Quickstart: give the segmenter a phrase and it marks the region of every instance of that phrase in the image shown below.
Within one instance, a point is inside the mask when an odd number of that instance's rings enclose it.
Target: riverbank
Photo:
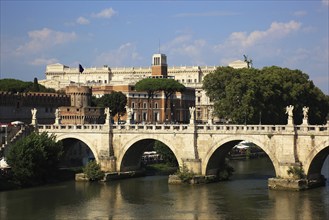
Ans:
[[[308,180],[306,179],[291,179],[273,178],[269,178],[268,181],[268,188],[274,190],[284,190],[299,191],[311,189],[319,187],[322,187],[326,185],[326,178],[322,175],[317,179]]]
[[[75,176],[75,174],[81,172],[82,168],[78,167],[80,168],[60,169],[56,172],[56,174],[54,178],[48,179],[43,182],[39,182],[32,185],[22,185],[16,182],[15,181],[9,168],[7,171],[2,170],[1,172],[0,179],[0,191],[14,190],[18,189],[35,187],[62,182],[70,180],[74,180]]]
[[[104,178],[99,181],[105,182],[130,178],[134,178],[146,176],[167,176],[176,172],[178,168],[179,167],[174,167],[165,163],[156,163],[158,164],[153,164],[145,165],[142,169],[137,171],[117,172],[107,172],[104,174]],[[86,181],[90,181],[84,173],[80,172],[75,174],[75,181],[82,182]]]

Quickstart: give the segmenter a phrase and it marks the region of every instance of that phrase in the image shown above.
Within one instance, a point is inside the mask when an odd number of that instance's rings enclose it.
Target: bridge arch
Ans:
[[[326,159],[329,155],[329,140],[327,140],[322,143],[318,145],[310,152],[303,165],[304,170],[306,175],[308,179],[314,179],[319,178],[321,174],[321,170]]]
[[[221,139],[213,144],[212,145],[206,153],[204,159],[202,163],[202,174],[207,175],[208,170],[208,166],[211,161],[212,155],[213,157],[216,152],[216,151],[222,147],[223,149],[223,154],[226,154],[225,155],[233,148],[232,145],[235,145],[242,141],[246,141],[251,142],[255,144],[265,152],[270,159],[274,168],[275,174],[276,175],[277,175],[279,164],[274,154],[272,154],[267,144],[266,144],[260,140],[251,136],[232,136]]]
[[[139,135],[131,139],[126,143],[124,145],[121,149],[119,154],[117,156],[117,166],[119,169],[119,171],[124,171],[122,170],[121,170],[123,162],[123,160],[125,156],[131,148],[132,147],[139,142],[155,141],[159,141],[166,145],[173,153],[175,156],[179,166],[183,165],[182,164],[181,160],[178,159],[183,158],[178,154],[176,149],[171,142],[166,139],[161,137],[162,136],[154,135]]]
[[[75,139],[80,141],[87,145],[93,154],[95,158],[97,163],[99,163],[99,157],[97,151],[92,143],[93,142],[88,139],[87,139],[85,135],[75,134],[70,134],[68,133],[64,134],[56,135],[56,140],[59,141],[63,141],[67,139]]]

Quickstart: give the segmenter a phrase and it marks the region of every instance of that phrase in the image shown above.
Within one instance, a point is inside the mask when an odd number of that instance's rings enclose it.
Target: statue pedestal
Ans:
[[[308,126],[308,120],[307,119],[303,119],[302,125],[307,126]]]
[[[294,124],[292,117],[291,120],[289,117],[287,124],[288,125],[293,126]]]

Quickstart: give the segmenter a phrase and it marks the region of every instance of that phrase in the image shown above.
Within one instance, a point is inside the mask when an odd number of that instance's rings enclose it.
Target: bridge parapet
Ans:
[[[201,132],[207,133],[211,132],[216,133],[214,132],[229,133],[253,133],[257,132],[257,133],[261,132],[266,133],[271,133],[271,134],[275,133],[279,133],[288,132],[287,126],[283,125],[197,125],[197,131],[203,133]]]
[[[230,124],[222,125],[204,125],[198,124],[194,125],[184,124],[144,124],[146,125],[138,124],[133,124],[129,125],[111,125],[111,129],[121,131],[129,130],[130,132],[135,131],[158,131],[177,132],[194,129],[195,128],[198,133],[252,133],[275,134],[279,134],[290,133],[294,131],[300,134],[309,134],[324,135],[328,135],[329,129],[329,125],[302,125],[298,126],[276,125],[234,125]],[[83,130],[88,131],[86,130],[109,131],[109,125],[97,124],[71,125],[69,124],[61,124],[59,125],[51,124],[49,125],[38,125],[39,131],[47,131],[60,130],[64,132],[67,130],[75,130],[83,132]]]
[[[38,130],[41,131],[55,131],[53,130],[65,132],[66,131],[71,131],[71,132],[75,130],[83,132],[85,129],[85,131],[96,130],[100,131],[103,130],[108,130],[108,126],[104,126],[103,124],[87,124],[81,125],[63,124],[58,125],[52,124],[48,124],[50,125],[38,125]]]
[[[325,125],[306,125],[295,126],[298,133],[315,133],[321,135],[328,135],[329,129],[329,125],[327,124]]]

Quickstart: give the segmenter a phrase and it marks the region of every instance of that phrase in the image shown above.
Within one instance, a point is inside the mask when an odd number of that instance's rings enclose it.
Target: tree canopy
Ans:
[[[292,70],[275,66],[259,69],[251,68],[235,69],[228,67],[219,67],[212,73],[205,76],[203,83],[203,87],[211,100],[214,101],[214,113],[220,118],[230,119],[233,123],[264,124],[284,124],[288,121],[285,112],[286,105],[294,105],[294,116],[295,124],[301,124],[303,117],[303,113],[302,108],[305,106],[309,107],[309,122],[312,124],[324,124],[329,110],[329,97],[327,96],[309,80],[309,76],[299,70]]]
[[[31,92],[48,92],[55,93],[55,91],[56,90],[47,88],[39,84],[37,78],[36,79],[35,77],[33,82],[25,82],[20,80],[12,79],[0,79],[0,91],[4,91],[16,93],[18,92],[22,93]]]
[[[13,173],[14,178],[19,184],[24,185],[32,185],[45,182],[46,180],[54,175],[58,165],[60,157],[62,154],[62,142],[55,142],[55,137],[53,134],[49,138],[46,132],[39,134],[33,132],[28,136],[20,140],[14,144],[9,147],[9,151],[6,160],[8,164],[11,168]]]
[[[148,100],[151,99],[153,99],[155,93],[161,91],[161,84],[159,79],[150,78],[146,78],[139,81],[135,84],[135,87],[136,91],[141,92],[147,92],[148,96]]]
[[[123,116],[125,113],[126,112],[125,107],[127,103],[127,97],[121,92],[115,92],[115,91],[110,94],[106,94],[97,100],[97,106],[100,107],[109,107],[111,111],[111,115],[115,115],[118,114],[118,121],[120,120],[120,116]]]
[[[154,98],[154,95],[158,92],[159,92],[163,91],[165,96],[165,104],[164,108],[166,113],[168,103],[168,99],[176,92],[182,92],[185,90],[185,86],[177,81],[173,79],[163,78],[147,78],[137,82],[135,86],[136,91],[143,92],[141,91],[147,92],[148,96],[148,102],[149,100]]]

